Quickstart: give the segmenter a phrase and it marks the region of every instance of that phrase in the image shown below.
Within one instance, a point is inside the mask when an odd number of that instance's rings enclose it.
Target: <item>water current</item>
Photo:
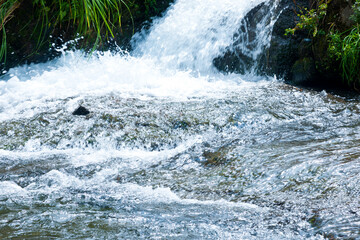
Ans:
[[[230,44],[245,14],[262,0],[178,0],[172,5],[163,18],[157,19],[149,31],[137,34],[133,40],[134,52],[98,53],[89,58],[78,51],[69,51],[60,58],[44,64],[30,65],[13,68],[0,80],[0,239],[360,239],[360,109],[358,100],[330,94],[324,91],[305,90],[289,86],[274,77],[261,77],[250,73],[245,75],[219,73],[212,65],[212,60]],[[261,40],[257,47],[265,46],[270,26],[259,26]],[[75,116],[71,113],[81,105],[91,112],[86,116]]]

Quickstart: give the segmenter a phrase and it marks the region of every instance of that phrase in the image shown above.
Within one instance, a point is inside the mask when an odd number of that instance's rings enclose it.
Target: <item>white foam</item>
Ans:
[[[55,69],[49,71],[45,71],[34,76],[29,76],[21,71],[17,70],[18,75],[13,77],[7,82],[0,82],[0,120],[4,120],[17,114],[22,113],[22,117],[31,117],[34,113],[33,111],[34,107],[38,109],[45,108],[50,100],[63,99],[70,97],[89,96],[100,96],[112,93],[119,96],[128,97],[139,97],[143,96],[156,97],[170,97],[185,100],[189,97],[199,97],[211,95],[215,97],[220,97],[219,92],[225,93],[226,90],[233,89],[242,81],[240,77],[237,77],[237,83],[232,77],[230,80],[219,74],[217,81],[208,76],[194,76],[188,71],[169,70],[155,64],[151,59],[130,57],[126,57],[119,55],[112,55],[106,52],[103,56],[87,58],[76,55],[81,53],[75,53],[76,56],[63,56],[60,60],[54,62]],[[60,64],[64,59],[66,59],[66,63]]]
[[[117,55],[107,52],[89,57],[83,55],[81,51],[68,52],[59,59],[51,62],[20,67],[10,70],[5,77],[9,81],[0,81],[0,120],[5,120],[18,115],[22,117],[31,117],[36,113],[34,109],[45,109],[48,105],[47,101],[61,99],[103,95],[111,93],[125,97],[168,97],[185,100],[190,97],[219,97],[224,96],[226,92],[235,88],[244,83],[241,76],[224,76],[216,72],[212,66],[212,59],[233,41],[233,34],[237,31],[240,21],[251,8],[259,4],[263,0],[240,0],[211,1],[193,0],[179,0],[162,20],[157,21],[150,34],[144,41],[137,40],[138,46],[135,51],[134,57],[120,51]]]
[[[5,196],[22,195],[26,195],[27,191],[15,183],[10,181],[2,181],[4,182],[0,182],[0,196],[4,197]]]
[[[83,183],[84,182],[79,179],[73,176],[64,173],[57,170],[51,170],[51,171],[45,174],[40,177],[38,182],[29,184],[26,188],[28,190],[38,192],[36,191],[45,192],[51,192],[56,190],[60,190],[64,188],[70,188],[68,187],[78,188],[82,188]]]
[[[240,208],[248,210],[259,211],[263,211],[267,209],[252,204],[240,202],[230,202],[223,199],[219,200],[205,200],[205,201],[194,199],[183,199],[179,197],[169,188],[163,188],[161,187],[155,188],[148,186],[141,186],[137,184],[129,183],[124,184],[113,184],[112,187],[113,197],[121,199],[125,199],[129,201],[138,201],[150,203],[174,203],[186,205],[200,205],[215,206],[218,208]]]
[[[145,55],[157,60],[160,64],[165,65],[171,69],[180,69],[191,70],[207,74],[215,71],[212,65],[212,61],[222,51],[233,42],[233,35],[238,30],[241,21],[247,12],[265,0],[225,0],[221,1],[215,0],[178,0],[171,10],[169,10],[165,18],[159,20],[151,30],[150,34],[139,44],[140,35],[135,40],[138,45],[135,52],[142,55]]]

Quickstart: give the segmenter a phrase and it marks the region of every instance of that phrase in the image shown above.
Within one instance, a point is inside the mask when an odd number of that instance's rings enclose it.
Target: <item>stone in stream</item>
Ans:
[[[90,112],[89,110],[82,106],[79,106],[72,114],[72,115],[79,116],[85,116],[89,114]]]
[[[209,151],[205,151],[203,152],[203,156],[206,160],[204,163],[205,166],[218,166],[224,164],[230,160],[226,156],[228,152],[228,148],[227,150],[226,147],[222,147],[216,151],[213,152]]]

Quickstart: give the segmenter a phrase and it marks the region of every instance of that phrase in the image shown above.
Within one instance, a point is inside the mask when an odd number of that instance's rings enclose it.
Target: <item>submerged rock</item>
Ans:
[[[205,159],[204,165],[209,167],[213,166],[219,166],[224,164],[230,161],[231,159],[228,158],[227,155],[230,149],[228,146],[223,146],[218,149],[219,150],[213,151],[205,151],[203,152],[203,156]]]
[[[84,107],[83,106],[79,106],[72,114],[72,115],[79,116],[85,116],[91,113],[90,112],[90,111]]]

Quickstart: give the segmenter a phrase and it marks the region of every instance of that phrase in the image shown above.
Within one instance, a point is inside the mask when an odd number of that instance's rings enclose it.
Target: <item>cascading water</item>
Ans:
[[[222,1],[207,1],[197,0],[195,1],[178,1],[176,5],[169,11],[166,18],[160,19],[150,33],[145,37],[145,41],[137,44],[135,52],[142,56],[144,55],[157,60],[168,68],[186,70],[198,71],[207,75],[213,70],[212,61],[222,51],[233,42],[233,35],[239,27],[243,18],[251,8],[262,2],[261,0],[251,1],[234,1],[230,0]]]
[[[327,94],[293,88],[273,79],[267,80],[255,75],[220,74],[212,65],[214,59],[231,44],[245,15],[263,1],[233,0],[177,0],[163,19],[158,19],[148,33],[138,34],[134,39],[135,52],[113,54],[106,52],[90,58],[82,56],[80,52],[69,52],[55,61],[11,69],[0,83],[0,238],[7,239],[221,239],[360,239],[360,158],[359,149],[360,137],[359,102]],[[263,30],[258,36],[268,36],[272,18],[277,18],[269,12],[270,16],[257,27]],[[80,105],[90,109],[88,116],[75,116],[71,113]],[[266,45],[265,40],[252,45],[250,55],[256,59],[256,51]]]

